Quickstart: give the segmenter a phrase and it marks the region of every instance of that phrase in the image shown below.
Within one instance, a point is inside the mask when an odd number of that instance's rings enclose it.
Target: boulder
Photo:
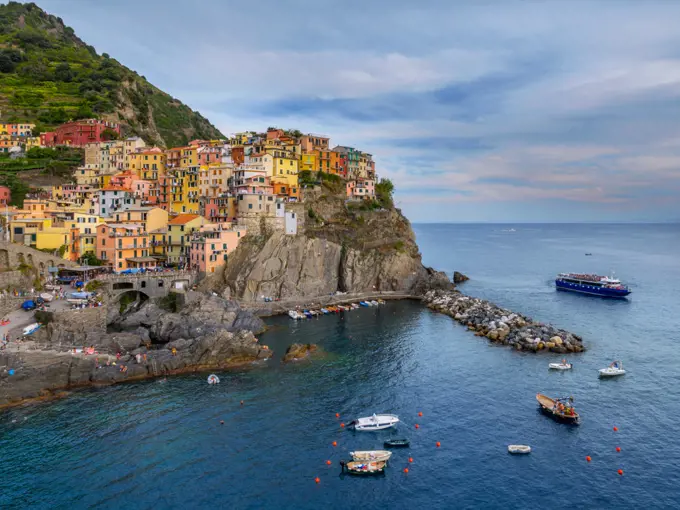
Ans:
[[[553,343],[557,345],[561,345],[563,342],[562,338],[558,336],[554,336],[549,340]]]
[[[317,345],[313,344],[293,344],[288,347],[284,356],[282,360],[284,362],[288,362],[301,359],[306,357],[317,350]]]
[[[454,271],[453,280],[454,284],[459,284],[469,280],[469,278],[465,275],[464,274],[457,271]]]

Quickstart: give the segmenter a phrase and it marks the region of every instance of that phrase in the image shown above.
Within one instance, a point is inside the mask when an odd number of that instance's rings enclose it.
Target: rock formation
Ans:
[[[453,276],[453,280],[454,284],[459,284],[469,280],[469,278],[465,275],[464,274],[457,271],[455,271]]]
[[[317,345],[313,344],[293,344],[288,347],[284,356],[282,359],[283,362],[288,362],[302,359],[317,351]]]
[[[493,342],[511,346],[518,350],[537,352],[542,351],[547,351],[559,353],[580,352],[585,350],[581,337],[574,334],[547,324],[535,322],[530,318],[499,307],[485,300],[466,296],[458,292],[430,291],[424,297],[423,301],[431,309],[448,315],[460,323],[465,325],[478,336],[484,336]]]

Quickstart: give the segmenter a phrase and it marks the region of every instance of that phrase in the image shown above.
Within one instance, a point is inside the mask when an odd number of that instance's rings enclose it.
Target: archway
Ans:
[[[117,300],[120,305],[119,311],[121,315],[136,311],[148,301],[150,297],[145,293],[134,290],[130,290],[122,293],[118,296]]]
[[[115,282],[117,283],[113,283],[113,290],[115,290],[134,289],[134,284],[131,282]]]
[[[22,265],[26,263],[25,259],[24,254],[20,252],[20,253],[17,254],[17,258],[19,265]]]
[[[34,263],[32,254],[29,253],[27,256],[27,264],[33,267],[34,267]]]

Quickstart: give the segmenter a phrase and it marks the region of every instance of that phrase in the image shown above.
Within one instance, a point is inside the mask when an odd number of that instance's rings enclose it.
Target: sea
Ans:
[[[404,301],[298,322],[282,316],[268,319],[269,331],[259,338],[276,353],[272,360],[217,374],[222,383],[209,387],[204,373],[80,391],[58,401],[10,409],[0,414],[0,508],[223,508],[246,509],[277,508],[579,509],[680,508],[680,225],[643,224],[418,224],[414,227],[425,264],[447,272],[460,271],[471,277],[459,290],[582,335],[587,351],[567,358],[575,367],[569,372],[549,371],[547,363],[561,359],[561,355],[520,353],[475,336],[449,317],[432,312],[416,302]],[[565,271],[607,273],[613,272],[633,289],[629,300],[610,300],[554,290],[554,275]],[[408,438],[411,448],[395,451],[384,475],[365,479],[341,474],[340,461],[348,459],[350,450],[380,449],[387,438]],[[536,392],[554,396],[572,396],[583,421],[578,427],[560,424],[537,412]],[[346,425],[353,419],[375,413],[395,413],[402,419],[395,431],[353,432]],[[283,365],[279,360],[291,343],[317,343],[322,353],[311,359]],[[624,362],[626,376],[600,381],[597,371],[616,359]],[[530,444],[532,454],[518,457],[507,453],[507,444]]]

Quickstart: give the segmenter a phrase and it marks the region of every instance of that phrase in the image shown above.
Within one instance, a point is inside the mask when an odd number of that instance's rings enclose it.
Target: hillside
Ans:
[[[180,146],[195,138],[209,139],[224,138],[220,131],[201,115],[146,81],[144,77],[129,69],[105,53],[101,55],[76,36],[72,28],[65,26],[61,19],[46,13],[36,5],[10,2],[0,6],[0,117],[3,122],[26,121],[36,123],[38,130],[46,130],[71,119],[97,117],[123,124],[124,135],[140,135],[149,143],[167,146]]]

